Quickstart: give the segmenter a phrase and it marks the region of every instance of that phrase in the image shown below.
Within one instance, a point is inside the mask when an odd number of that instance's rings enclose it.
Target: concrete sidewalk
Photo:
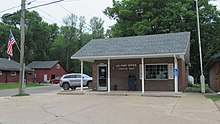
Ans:
[[[190,94],[183,93],[182,98],[162,97],[154,97],[132,96],[116,96],[94,95],[58,95],[54,93],[52,94],[38,94],[25,97],[0,97],[0,124],[147,124],[178,124],[208,124],[206,123],[215,124],[220,124],[220,113],[214,103],[214,102],[200,94]]]
[[[220,113],[220,100],[216,101],[215,102],[215,103],[218,108],[218,109]]]
[[[120,90],[108,92],[106,91],[94,91],[91,89],[85,88],[84,86],[83,91],[83,93],[81,92],[80,88],[78,88],[75,90],[62,90],[57,94],[64,95],[84,95],[84,94],[87,95],[101,95],[118,96],[141,96],[158,97],[181,97],[183,95],[182,92],[180,92],[177,94],[172,91],[145,91],[143,95],[141,91],[120,91]]]

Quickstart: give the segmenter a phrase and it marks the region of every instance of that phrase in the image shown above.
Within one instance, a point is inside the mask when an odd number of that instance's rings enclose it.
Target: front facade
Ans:
[[[0,83],[15,83],[19,81],[19,74],[20,64],[12,60],[9,60],[5,58],[0,58]],[[28,79],[28,77],[31,77],[33,71],[29,68],[28,69],[26,66],[25,71],[26,69],[25,78]],[[30,81],[28,80],[27,80],[28,82]]]
[[[17,71],[9,70],[1,70],[0,73],[0,83],[7,83],[14,82],[14,83],[19,81],[19,71],[15,70]]]
[[[145,58],[144,61],[144,87],[145,91],[174,91],[174,81],[173,72],[174,58],[172,57],[166,57],[162,58]],[[142,73],[141,75],[142,70],[141,63],[141,59],[118,59],[116,60],[110,60],[110,74],[111,84],[110,86],[112,90],[129,90],[129,88],[128,79],[129,75],[133,75],[136,77],[135,84],[135,90],[140,91],[142,90]],[[108,74],[107,76],[108,68],[108,61],[106,60],[96,60],[93,64],[93,90],[107,90],[107,84]],[[178,83],[179,81],[178,91],[182,91],[186,88],[187,84],[187,78],[188,72],[187,67],[183,61],[184,60],[178,59],[179,74]],[[103,76],[105,77],[104,82],[103,81]],[[101,72],[104,68],[104,72],[106,73]]]
[[[209,61],[206,66],[205,68],[208,69],[209,75],[208,80],[209,78],[209,87],[216,92],[220,92],[220,53],[215,55],[209,60]]]
[[[177,92],[182,91],[186,88],[187,84],[189,57],[189,44],[190,32],[183,32],[179,33],[163,34],[156,35],[140,36],[119,38],[115,38],[92,40],[70,58],[75,59],[81,59],[81,70],[83,67],[83,61],[88,61],[93,63],[92,71],[93,79],[93,90],[105,90],[109,92],[112,90],[129,90],[142,91],[143,94],[145,90],[146,91],[173,91]],[[86,51],[89,50],[90,52]]]
[[[32,78],[32,81],[35,82],[50,82],[51,79],[55,79],[56,77],[60,77],[65,74],[67,73],[67,72],[64,67],[63,67],[59,61],[34,61],[32,62],[28,65],[26,66],[34,70],[35,72]]]

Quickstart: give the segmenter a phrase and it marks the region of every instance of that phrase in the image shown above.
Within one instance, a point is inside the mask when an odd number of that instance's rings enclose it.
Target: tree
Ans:
[[[73,14],[67,16],[64,20],[64,26],[58,27],[57,24],[49,24],[43,21],[38,12],[34,11],[26,11],[26,31],[25,54],[25,60],[27,64],[33,61],[55,60],[59,60],[66,68],[70,72],[80,72],[80,60],[71,60],[70,57],[93,38],[100,38],[104,37],[104,30],[103,25],[104,21],[100,18],[94,17],[91,21],[91,25],[92,29],[90,31],[93,33],[89,33],[88,28],[86,22],[86,18],[83,16],[78,17]],[[0,40],[5,42],[0,42],[0,55],[3,57],[7,57],[7,52],[6,54],[9,31],[12,30],[12,31],[19,46],[20,40],[20,17],[19,11],[11,14],[10,13],[3,15],[2,20],[3,21],[0,25]],[[91,64],[86,62],[85,61],[84,68],[84,73],[91,75]],[[18,62],[20,53],[16,47],[13,47],[14,53],[13,51],[14,55],[13,59]]]
[[[9,36],[10,29],[12,31],[14,36],[17,43],[19,44],[20,39],[18,38],[20,37],[18,31],[19,33],[19,29],[13,26],[7,25],[9,24],[1,23],[0,21],[0,56],[3,57],[8,57],[7,52]],[[19,51],[16,46],[16,44],[13,48],[13,55],[14,53],[13,58],[15,60],[19,60]]]
[[[66,57],[66,69],[69,71],[70,70],[69,65],[71,54],[75,52],[76,51],[78,47],[77,38],[77,25],[78,17],[76,15],[72,14],[71,15],[65,18],[64,20],[65,26],[62,26],[61,29],[61,38],[62,36],[65,43]]]
[[[86,24],[86,20],[84,16],[80,16],[79,18],[76,16],[72,14],[73,15],[70,15],[64,19],[65,26],[60,27],[60,31],[57,36],[50,49],[50,53],[52,53],[55,55],[51,55],[52,60],[53,59],[57,59],[61,61],[69,72],[80,72],[80,61],[78,60],[71,60],[70,57],[82,47],[89,41],[92,39],[91,34],[88,33],[86,29],[87,29]],[[84,68],[84,73],[91,75],[91,64],[86,62],[85,61]]]
[[[127,0],[117,1],[113,0],[113,7],[107,7],[104,12],[108,17],[117,21],[115,25],[111,29],[108,33],[111,37],[122,36],[127,36],[144,35],[164,33],[191,31],[191,56],[190,56],[192,67],[189,73],[195,76],[194,77],[198,78],[200,74],[199,55],[198,46],[196,14],[196,9],[195,11],[193,0],[178,0],[180,1],[172,0],[163,0],[163,3],[159,0]],[[219,43],[215,38],[217,25],[219,22],[219,12],[214,6],[209,4],[207,0],[200,0],[199,3],[200,20],[201,32],[201,36],[203,56],[206,55],[204,63],[206,63],[211,54],[206,56],[207,45],[208,47],[212,44]],[[209,49],[210,53],[216,52],[213,49]]]
[[[51,46],[52,42],[54,42],[56,36],[58,32],[58,26],[55,24],[50,25],[42,20],[42,19],[37,12],[33,11],[31,12],[25,12],[27,13],[26,16],[27,25],[26,30],[26,40],[25,49],[26,53],[25,54],[25,58],[26,62],[30,63],[31,61],[36,60],[40,61],[43,60],[50,60],[50,56],[49,50]]]
[[[94,18],[90,19],[90,29],[92,33],[93,34],[91,34],[93,39],[103,38],[104,36],[104,26],[103,28],[104,21],[100,18],[96,17],[92,17]]]
[[[55,24],[50,25],[42,20],[42,19],[36,11],[30,11],[32,12],[26,11],[26,18],[25,22],[26,26],[26,33],[25,52],[25,59],[26,63],[29,63],[34,60],[50,60],[49,56],[49,48],[51,44],[54,40],[58,32],[58,26]],[[8,26],[12,31],[18,44],[20,43],[20,33],[19,29],[20,21],[20,13],[19,11],[11,14],[7,14],[3,15],[2,20],[3,20],[3,24]],[[15,54],[13,58],[16,58],[13,60],[19,61],[19,52],[16,48],[14,52]],[[5,29],[4,33],[6,31]]]

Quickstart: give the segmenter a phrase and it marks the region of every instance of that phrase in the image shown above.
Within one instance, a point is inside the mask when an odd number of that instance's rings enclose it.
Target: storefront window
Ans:
[[[146,65],[146,69],[145,67],[146,71],[146,79],[168,79],[168,65],[166,64],[162,65]]]

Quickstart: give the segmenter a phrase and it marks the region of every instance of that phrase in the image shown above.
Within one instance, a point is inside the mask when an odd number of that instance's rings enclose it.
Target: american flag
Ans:
[[[14,37],[12,33],[13,32],[10,32],[9,37],[8,45],[7,54],[12,57],[13,55],[13,49],[12,48],[13,46],[16,42]]]

